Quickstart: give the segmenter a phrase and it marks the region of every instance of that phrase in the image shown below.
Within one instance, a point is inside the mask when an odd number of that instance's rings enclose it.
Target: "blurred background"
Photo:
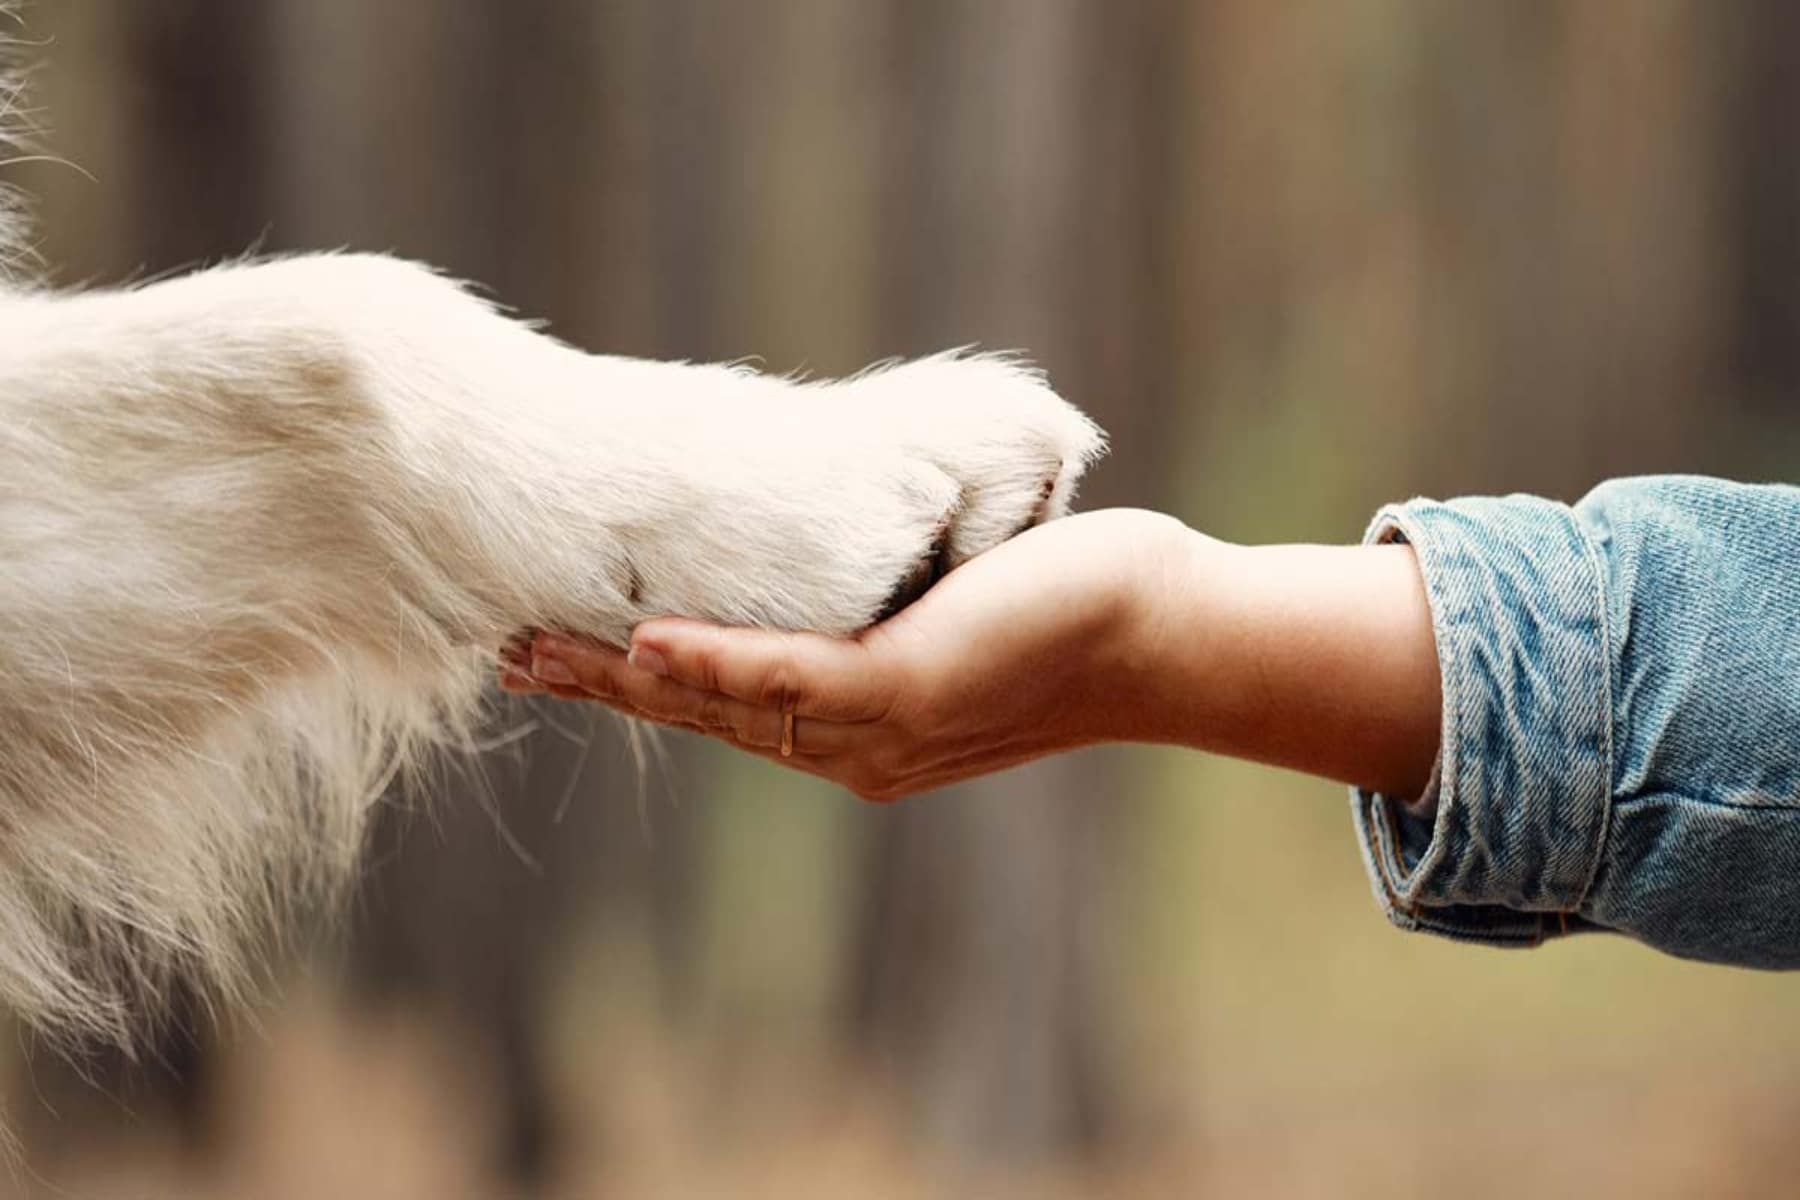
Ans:
[[[6,173],[38,196],[43,258],[64,285],[149,276],[246,253],[349,246],[429,260],[593,350],[831,372],[966,343],[1028,350],[1114,437],[1083,503],[1158,506],[1227,539],[1351,541],[1383,500],[1523,489],[1573,499],[1607,475],[1675,470],[1793,479],[1800,460],[1800,9],[1781,0],[1599,0],[1575,5],[1068,0],[38,0],[26,14],[52,147],[84,170],[37,162]],[[1319,1195],[1726,1195],[1791,1189],[1800,1157],[1800,979],[1679,963],[1616,939],[1583,937],[1522,954],[1451,945],[1390,930],[1367,893],[1341,788],[1267,770],[1145,748],[1086,753],[885,809],[674,734],[641,775],[611,722],[573,707],[498,709],[523,736],[476,772],[447,774],[433,803],[387,809],[353,913],[286,961],[255,1012],[172,1032],[136,1066],[99,1054],[68,1062],[20,1037],[6,1058],[6,1119],[19,1147],[0,1191],[55,1196]]]

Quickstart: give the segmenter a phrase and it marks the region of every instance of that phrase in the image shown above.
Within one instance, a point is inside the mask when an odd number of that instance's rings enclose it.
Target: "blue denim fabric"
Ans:
[[[1381,510],[1366,540],[1411,542],[1426,581],[1443,681],[1443,723],[1439,762],[1428,795],[1406,802],[1353,790],[1354,819],[1376,896],[1395,924],[1459,939],[1504,945],[1534,945],[1551,936],[1592,928],[1621,932],[1680,956],[1770,968],[1800,967],[1800,487],[1743,485],[1695,477],[1655,477],[1606,483],[1573,507],[1528,496],[1411,502]]]

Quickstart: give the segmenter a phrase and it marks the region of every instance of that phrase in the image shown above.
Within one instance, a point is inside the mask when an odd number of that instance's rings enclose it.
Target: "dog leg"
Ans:
[[[662,613],[842,634],[864,627],[923,579],[1060,510],[1100,443],[1097,431],[1030,372],[1002,359],[938,357],[835,383],[797,384],[739,368],[650,363],[582,354],[511,320],[428,270],[376,256],[323,256],[220,269],[129,292],[0,295],[0,791],[0,996],[41,1026],[127,1037],[136,1008],[154,1003],[175,970],[238,986],[253,948],[298,900],[334,892],[350,872],[369,806],[395,771],[435,743],[469,744],[484,681],[504,640],[525,626],[562,627],[621,642],[638,621]]]

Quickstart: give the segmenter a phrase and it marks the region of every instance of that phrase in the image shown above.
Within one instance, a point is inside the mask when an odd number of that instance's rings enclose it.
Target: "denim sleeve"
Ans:
[[[1443,718],[1439,758],[1428,795],[1408,801],[1353,790],[1355,824],[1376,897],[1396,925],[1469,941],[1520,946],[1579,930],[1614,930],[1684,957],[1770,968],[1800,968],[1800,487],[1743,485],[1696,477],[1654,477],[1606,483],[1573,507],[1528,496],[1411,502],[1381,510],[1366,539],[1412,544],[1427,588],[1442,678]]]

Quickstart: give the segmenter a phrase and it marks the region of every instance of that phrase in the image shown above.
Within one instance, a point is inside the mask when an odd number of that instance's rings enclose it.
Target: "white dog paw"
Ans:
[[[1102,450],[1103,436],[1094,424],[1052,391],[1039,373],[1005,357],[945,355],[864,373],[847,381],[798,384],[741,370],[617,363],[615,369],[636,373],[658,393],[653,418],[663,435],[642,427],[629,437],[644,453],[631,467],[632,517],[621,529],[637,618],[668,612],[731,623],[845,634],[860,630],[911,602],[945,572],[1029,527],[1065,512],[1078,478]]]
[[[888,597],[881,616],[910,603],[945,572],[1034,525],[1066,513],[1079,478],[1103,450],[1103,435],[1090,420],[1052,391],[1039,371],[1003,355],[964,357],[951,354],[892,367],[850,382],[845,402],[867,407],[891,425],[897,446],[953,482],[956,494],[933,526],[930,545]]]

